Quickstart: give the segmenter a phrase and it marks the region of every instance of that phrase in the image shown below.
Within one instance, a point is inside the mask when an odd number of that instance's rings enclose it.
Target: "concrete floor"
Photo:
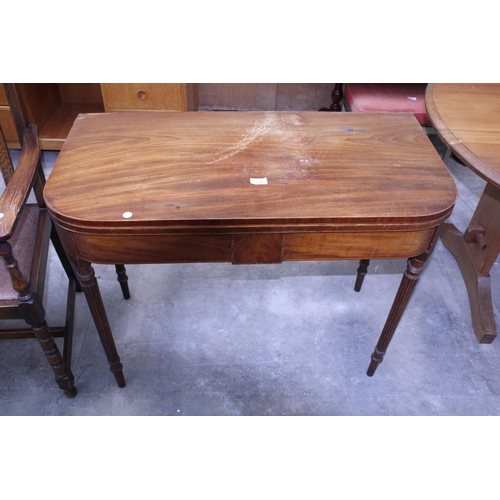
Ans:
[[[79,395],[68,400],[56,386],[51,371],[36,340],[10,340],[1,342],[0,373],[0,415],[13,415],[433,415],[500,415],[500,341],[480,346],[472,329],[467,293],[458,267],[452,255],[439,242],[422,276],[385,357],[372,379],[364,375],[406,265],[404,261],[373,261],[360,294],[353,291],[357,262],[314,262],[261,266],[234,266],[226,264],[127,266],[132,299],[124,301],[112,266],[94,266],[127,380],[127,387],[119,389],[112,376],[83,295],[78,293],[72,366]],[[450,220],[464,230],[486,183],[451,158],[447,164],[458,186],[460,198]],[[49,322],[62,324],[66,281],[62,268],[51,249],[45,300]],[[500,271],[497,262],[491,272],[495,313],[500,299]],[[44,151],[42,160],[48,175],[58,153]]]

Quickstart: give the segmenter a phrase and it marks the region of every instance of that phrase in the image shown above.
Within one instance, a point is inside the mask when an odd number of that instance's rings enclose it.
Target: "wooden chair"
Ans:
[[[73,324],[76,292],[81,290],[72,267],[60,241],[59,237],[47,214],[43,198],[44,177],[35,125],[30,124],[19,84],[3,84],[22,150],[18,167],[14,170],[5,141],[0,128],[0,167],[6,187],[0,201],[0,244],[0,253],[5,263],[5,269],[0,266],[0,320],[24,319],[31,328],[18,328],[0,329],[0,339],[38,338],[56,377],[56,381],[67,397],[74,397],[77,391],[73,384],[74,379],[71,369],[71,359]],[[69,280],[67,298],[65,325],[48,327],[42,304],[49,240],[51,240]],[[125,265],[115,265],[124,299],[130,298]],[[64,337],[64,344],[62,357],[53,337]],[[36,198],[37,204],[26,204],[26,200],[32,187]]]
[[[32,124],[23,126],[22,115],[17,107],[22,105],[17,98],[16,87],[6,83],[5,87],[22,147],[20,159],[15,171],[3,135],[0,129],[0,166],[6,187],[0,199],[0,255],[4,261],[4,266],[0,267],[0,320],[4,320],[2,326],[10,320],[24,320],[31,328],[12,328],[0,330],[0,339],[37,338],[54,373],[56,381],[67,397],[74,397],[77,391],[74,385],[74,379],[71,369],[71,344],[76,290],[77,284],[73,270],[55,232],[43,202],[42,190],[45,180],[40,161],[40,152],[36,126]],[[69,279],[65,326],[49,328],[42,303],[49,245],[51,237]],[[53,336],[64,337],[63,355],[61,355]],[[37,203],[26,203],[33,187]]]

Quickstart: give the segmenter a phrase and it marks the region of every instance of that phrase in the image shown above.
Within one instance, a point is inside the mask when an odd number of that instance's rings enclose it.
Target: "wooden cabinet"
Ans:
[[[101,89],[105,110],[106,112],[119,111],[163,111],[167,110],[186,111],[193,111],[198,109],[198,99],[197,84],[158,84],[134,83],[132,84],[101,84]]]
[[[41,148],[51,150],[60,150],[78,113],[95,113],[138,110],[145,111],[176,110],[197,110],[197,84],[115,84],[81,83],[68,84],[56,83],[30,83],[21,85],[21,94],[25,104],[30,122],[37,125]],[[20,148],[6,96],[2,86],[0,86],[0,123],[9,147]]]

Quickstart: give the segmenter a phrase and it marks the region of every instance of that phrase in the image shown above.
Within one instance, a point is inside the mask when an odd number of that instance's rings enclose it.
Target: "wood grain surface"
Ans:
[[[500,84],[429,84],[426,93],[426,104],[430,118],[437,132],[452,151],[480,176],[500,188]]]
[[[112,227],[114,233],[155,232],[159,227],[174,232],[194,228],[220,232],[249,226],[285,230],[288,226],[308,228],[326,225],[354,230],[414,229],[435,227],[451,213],[456,197],[456,187],[444,164],[412,115],[357,114],[302,112],[190,112],[143,113],[124,113],[79,115],[57,160],[45,189],[45,199],[51,215],[66,229],[100,233],[103,226]],[[267,185],[253,185],[250,179],[265,179]]]

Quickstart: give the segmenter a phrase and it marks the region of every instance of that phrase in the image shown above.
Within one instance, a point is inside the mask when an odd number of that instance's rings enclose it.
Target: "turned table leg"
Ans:
[[[130,293],[128,285],[128,277],[126,273],[126,269],[124,265],[119,265],[118,263],[115,267],[116,272],[117,276],[117,280],[120,284],[123,296],[126,300],[130,299]]]
[[[111,371],[114,375],[119,387],[125,387],[126,384],[123,373],[123,368],[118,355],[113,337],[109,324],[95,274],[91,264],[80,261],[77,266],[77,275],[88,304],[109,363]]]
[[[426,252],[407,261],[407,268],[404,274],[392,306],[376,347],[371,357],[371,362],[367,371],[367,376],[373,376],[378,366],[383,360],[385,354],[396,328],[416,285],[424,266],[434,247],[437,237],[437,228]]]
[[[359,261],[359,266],[357,270],[357,275],[355,284],[354,289],[354,291],[358,292],[360,291],[365,277],[367,273],[368,267],[370,263],[370,260],[363,259]]]

